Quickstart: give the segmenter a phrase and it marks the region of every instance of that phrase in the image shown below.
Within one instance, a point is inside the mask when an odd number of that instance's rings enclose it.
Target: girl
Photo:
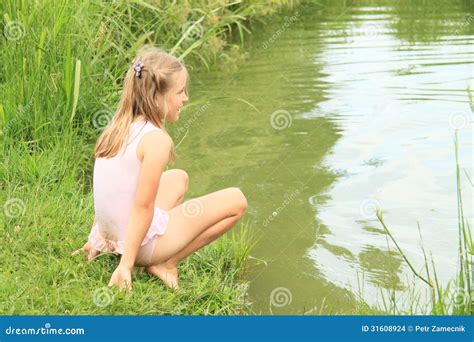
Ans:
[[[187,90],[188,74],[186,68],[178,59],[156,47],[146,46],[140,50],[126,75],[122,96],[118,110],[96,143],[93,185],[95,219],[87,243],[72,255],[84,252],[88,261],[103,251],[122,255],[108,285],[131,290],[131,274],[134,266],[142,266],[149,273],[160,278],[168,287],[178,288],[178,266],[180,261],[225,233],[241,218],[247,207],[246,198],[238,188],[223,189],[181,204],[188,185],[188,175],[182,170],[175,169],[163,172],[168,162],[173,163],[175,156],[174,145],[165,128],[165,121],[175,122],[179,119],[181,107],[188,101]]]

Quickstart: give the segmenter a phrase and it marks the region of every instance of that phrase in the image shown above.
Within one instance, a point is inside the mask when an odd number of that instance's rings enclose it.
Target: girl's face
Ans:
[[[186,94],[187,72],[183,69],[177,73],[176,77],[176,81],[173,87],[168,91],[167,96],[167,103],[169,111],[166,117],[166,121],[172,122],[176,122],[179,118],[181,107],[188,101],[188,97]]]

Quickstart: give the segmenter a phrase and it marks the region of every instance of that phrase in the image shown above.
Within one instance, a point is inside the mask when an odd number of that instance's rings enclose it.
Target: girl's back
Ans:
[[[137,146],[143,136],[149,132],[161,129],[143,120],[137,120],[131,124],[128,136],[118,154],[110,158],[97,158],[94,167],[93,187],[96,222],[91,233],[91,242],[96,249],[104,251],[115,251],[122,254],[127,227],[137,187],[141,164],[137,156]],[[149,239],[155,235],[162,235],[167,224],[152,224],[152,228],[142,244],[147,243]],[[160,220],[167,219],[166,213],[157,209],[152,222],[156,223]]]

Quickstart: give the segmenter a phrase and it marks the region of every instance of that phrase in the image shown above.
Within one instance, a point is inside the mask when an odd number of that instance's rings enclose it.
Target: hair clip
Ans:
[[[135,71],[135,76],[139,78],[141,78],[141,74],[143,66],[144,66],[143,62],[135,62],[137,63],[133,63],[133,68]]]

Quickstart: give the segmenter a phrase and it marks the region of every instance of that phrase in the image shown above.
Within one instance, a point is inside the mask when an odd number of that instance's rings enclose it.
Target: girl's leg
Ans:
[[[157,194],[155,201],[155,206],[168,211],[181,203],[188,188],[189,178],[186,172],[180,169],[171,169],[162,173]],[[166,272],[162,271],[164,265],[154,265],[145,267],[146,271],[165,280],[166,278]],[[177,280],[177,267],[173,269],[164,271],[171,272],[176,275]],[[137,259],[136,264],[137,268],[142,266],[141,261]],[[144,254],[148,255],[148,251]]]
[[[237,214],[236,215],[228,217],[209,227],[203,232],[199,235],[180,251],[165,262],[169,267],[177,267],[179,263],[194,252],[207,245],[221,236],[233,227],[236,222],[240,219],[241,215]]]
[[[183,259],[195,251],[211,242],[229,230],[240,218],[244,213],[247,207],[247,202],[242,192],[237,188],[227,188],[186,202],[169,211],[170,218],[166,233],[156,238],[156,243],[151,260],[151,265],[147,269],[147,271],[160,277],[171,287],[177,286],[177,273],[176,266]]]
[[[173,169],[164,172],[161,178],[158,192],[155,204],[160,208],[165,210],[169,210],[175,207],[181,203],[188,188],[188,175],[184,170],[178,169]],[[168,266],[176,268],[180,261],[184,259],[195,251],[210,243],[225,233],[235,222],[230,221],[239,219],[235,217],[230,217],[207,229],[193,240],[192,242],[171,258],[165,262]],[[225,221],[229,219],[229,223]]]
[[[160,181],[158,191],[155,202],[155,206],[159,207],[161,209],[166,210],[170,210],[178,205],[183,201],[186,190],[187,192],[189,179],[187,174],[184,170],[178,169],[174,169],[163,172]]]

